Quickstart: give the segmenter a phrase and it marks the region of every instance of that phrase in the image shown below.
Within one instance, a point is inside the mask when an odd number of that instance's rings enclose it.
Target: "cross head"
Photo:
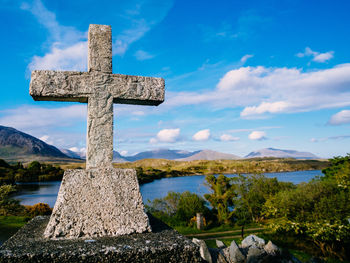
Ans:
[[[87,140],[86,169],[102,167],[112,166],[113,152],[113,103],[145,105],[158,105],[164,101],[164,79],[160,78],[136,76],[116,74],[112,74],[112,41],[111,26],[101,25],[90,25],[88,35],[88,72],[62,71],[34,70],[31,75],[30,94],[34,100],[41,101],[66,101],[88,103],[87,130]]]

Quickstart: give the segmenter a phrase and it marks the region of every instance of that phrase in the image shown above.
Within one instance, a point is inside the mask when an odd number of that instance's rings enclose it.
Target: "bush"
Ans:
[[[48,204],[44,203],[38,203],[32,206],[25,206],[27,215],[31,217],[34,217],[40,215],[49,215],[52,213],[52,209]]]

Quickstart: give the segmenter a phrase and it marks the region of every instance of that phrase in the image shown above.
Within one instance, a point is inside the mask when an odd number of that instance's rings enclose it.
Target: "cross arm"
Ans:
[[[109,92],[112,94],[114,103],[126,104],[147,105],[154,105],[156,106],[160,104],[164,101],[165,83],[163,78],[136,76],[116,74],[110,74],[111,80],[109,88]]]
[[[91,78],[87,72],[61,71],[34,70],[31,75],[30,90],[30,94],[34,99],[38,101],[42,100],[49,101],[64,101],[83,102],[87,102],[88,98],[91,93]]]

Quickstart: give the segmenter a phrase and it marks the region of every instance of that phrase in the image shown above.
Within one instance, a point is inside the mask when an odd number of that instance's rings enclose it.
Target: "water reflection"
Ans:
[[[179,177],[159,179],[141,186],[141,193],[146,204],[148,200],[152,200],[156,198],[161,198],[166,196],[169,191],[180,192],[188,191],[196,193],[202,196],[210,191],[204,184],[205,180],[205,176],[201,175],[196,176]],[[22,205],[32,205],[41,202],[46,203],[53,207],[55,203],[61,182],[55,182],[23,183],[18,185],[20,190],[15,197],[20,200]],[[303,182],[307,182],[316,177],[322,175],[321,171],[318,170],[314,171],[301,171],[293,172],[271,173],[266,174],[266,176],[271,178],[276,177],[279,181],[290,182],[297,184]],[[235,174],[225,176],[231,177],[236,176]]]

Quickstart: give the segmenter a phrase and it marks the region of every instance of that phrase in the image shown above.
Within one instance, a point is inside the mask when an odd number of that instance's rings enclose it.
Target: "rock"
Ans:
[[[255,235],[249,235],[242,241],[241,246],[243,248],[249,247],[255,245],[256,247],[263,248],[265,246],[265,242],[264,239],[260,238]]]
[[[226,248],[226,246],[222,241],[218,240],[216,240],[216,244],[218,248]]]
[[[194,243],[200,247],[200,254],[202,258],[203,259],[207,261],[209,263],[213,263],[212,258],[208,248],[204,240],[201,240],[194,238],[192,240],[193,244]]]
[[[228,263],[230,262],[229,257],[229,250],[228,248],[218,249],[218,254],[217,263]]]
[[[44,238],[43,233],[49,220],[49,216],[41,217],[36,217],[19,230],[16,234],[6,241],[0,248],[0,263],[17,263],[40,262],[63,263],[94,262],[107,263],[112,262],[135,263],[153,262],[180,263],[205,263],[200,254],[199,247],[188,239],[169,227],[159,220],[149,215],[150,222],[153,232],[149,232],[140,234],[133,234],[115,237],[98,237],[93,239],[96,242],[84,242],[91,239],[81,238],[64,240]]]
[[[265,252],[271,255],[275,255],[279,253],[279,248],[274,244],[270,241],[264,246],[264,250],[267,251]]]
[[[234,240],[233,240],[230,245],[229,250],[229,255],[230,261],[236,263],[240,263],[245,261],[245,257],[242,253]]]
[[[260,260],[264,257],[264,253],[266,256],[266,252],[262,249],[254,245],[253,245],[249,247],[247,258],[247,263],[251,263],[260,262]]]

